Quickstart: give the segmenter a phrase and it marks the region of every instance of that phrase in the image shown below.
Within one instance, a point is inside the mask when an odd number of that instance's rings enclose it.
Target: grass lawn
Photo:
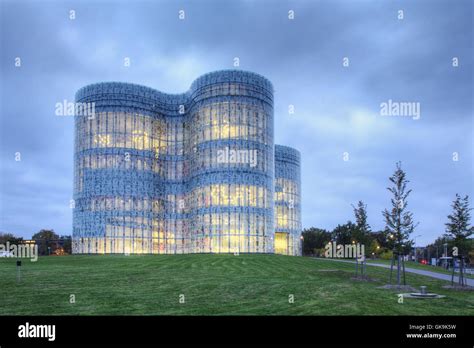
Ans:
[[[405,263],[405,267],[408,268],[412,268],[417,269],[434,272],[444,274],[452,275],[452,270],[448,271],[441,267],[428,265],[424,265],[413,261],[406,261]],[[391,260],[385,260],[381,259],[371,260],[367,259],[367,263],[377,263],[390,265],[391,264]],[[464,274],[468,278],[474,279],[474,275],[468,274]],[[455,272],[455,276],[459,276],[459,272]]]
[[[474,315],[474,292],[455,291],[441,288],[446,282],[407,273],[407,282],[413,286],[428,285],[428,291],[446,295],[444,299],[405,299],[403,304],[398,304],[397,290],[385,290],[376,288],[387,283],[389,270],[373,267],[367,269],[369,276],[379,280],[372,282],[351,281],[354,265],[308,258],[273,255],[196,255],[101,256],[82,256],[42,257],[35,263],[23,259],[21,283],[17,283],[15,259],[0,258],[0,315],[197,315],[416,315]],[[71,293],[75,295],[75,304],[69,302]],[[180,294],[184,295],[185,303],[179,303]],[[294,303],[289,303],[289,294],[294,295]]]

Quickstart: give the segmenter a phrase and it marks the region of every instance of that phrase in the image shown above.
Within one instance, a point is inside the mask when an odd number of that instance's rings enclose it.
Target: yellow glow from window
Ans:
[[[235,138],[239,137],[239,127],[237,126],[229,126],[229,137],[231,138]]]
[[[100,146],[105,147],[110,146],[111,142],[111,135],[105,134],[98,134],[94,136],[94,143],[99,145]]]
[[[275,253],[280,254],[285,254],[285,256],[288,252],[288,235],[289,234],[285,233],[276,232],[275,234],[274,245],[274,249]]]
[[[277,207],[276,211],[277,217],[277,227],[280,228],[288,228],[288,213],[285,208],[286,207],[278,206]]]
[[[229,199],[229,196],[228,185],[220,185],[221,205],[222,204],[226,205]]]
[[[134,148],[141,150],[150,148],[150,138],[147,132],[139,130],[136,130],[132,132],[132,141],[134,145]]]
[[[230,129],[229,125],[225,124],[221,127],[221,134],[220,138],[229,138]]]
[[[218,184],[196,189],[193,194],[197,197],[196,201],[199,207],[212,205],[215,206],[219,205],[224,206],[255,206],[264,207],[264,198],[266,194],[266,190],[265,188],[249,185],[239,185]],[[206,199],[206,195],[210,195],[210,199]]]

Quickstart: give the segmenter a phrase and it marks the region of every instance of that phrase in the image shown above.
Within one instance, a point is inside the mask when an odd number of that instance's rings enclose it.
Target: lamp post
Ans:
[[[300,237],[300,243],[301,257],[303,254],[303,246],[304,238],[302,234]]]

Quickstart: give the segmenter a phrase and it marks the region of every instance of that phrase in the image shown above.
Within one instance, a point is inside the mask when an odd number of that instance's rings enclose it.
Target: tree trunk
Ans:
[[[464,258],[462,257],[460,257],[460,265],[459,278],[459,282],[461,286],[464,286]]]
[[[451,282],[452,286],[454,286],[454,272],[455,268],[454,263],[454,255],[452,259],[453,261],[452,273],[452,277]],[[448,260],[446,258],[446,264],[448,264]]]
[[[397,286],[400,287],[400,273],[401,269],[400,260],[400,255],[398,252],[397,257]]]
[[[393,252],[391,261],[390,276],[390,284],[392,284],[392,278],[393,268],[395,255]]]
[[[403,271],[403,281],[404,285],[406,285],[406,281],[405,270],[405,261],[403,257],[402,261]]]

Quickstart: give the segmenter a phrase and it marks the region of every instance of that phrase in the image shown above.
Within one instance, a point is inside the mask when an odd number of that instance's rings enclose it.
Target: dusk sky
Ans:
[[[474,198],[473,179],[474,120],[473,113],[473,1],[450,1],[215,1],[47,1],[1,1],[0,152],[0,230],[27,238],[45,227],[63,235],[72,233],[72,211],[69,204],[73,190],[73,117],[55,116],[55,104],[64,100],[74,101],[75,92],[84,85],[104,81],[133,82],[171,93],[186,92],[194,79],[207,72],[234,68],[256,72],[268,78],[274,85],[275,143],[300,149],[302,161],[303,228],[314,226],[331,230],[338,225],[354,219],[351,205],[362,199],[367,205],[369,222],[373,230],[384,229],[382,210],[390,206],[390,193],[386,190],[397,161],[401,161],[413,191],[408,200],[408,207],[419,224],[412,237],[419,235],[416,245],[425,245],[444,233],[451,203],[457,193]],[[388,101],[420,103],[420,118],[382,115],[380,104]],[[185,20],[178,19],[179,10],[185,10]],[[240,58],[240,67],[234,67],[234,57]],[[16,57],[21,58],[21,67],[14,66]],[[294,20],[288,18],[288,10],[294,10]],[[131,63],[130,68],[123,65],[127,56]],[[289,105],[294,105],[294,115],[288,112]],[[345,56],[349,61],[349,66],[342,66]],[[70,10],[75,11],[75,19],[70,19]],[[453,58],[457,58],[459,66],[453,66]],[[19,151],[22,160],[14,160]]]

